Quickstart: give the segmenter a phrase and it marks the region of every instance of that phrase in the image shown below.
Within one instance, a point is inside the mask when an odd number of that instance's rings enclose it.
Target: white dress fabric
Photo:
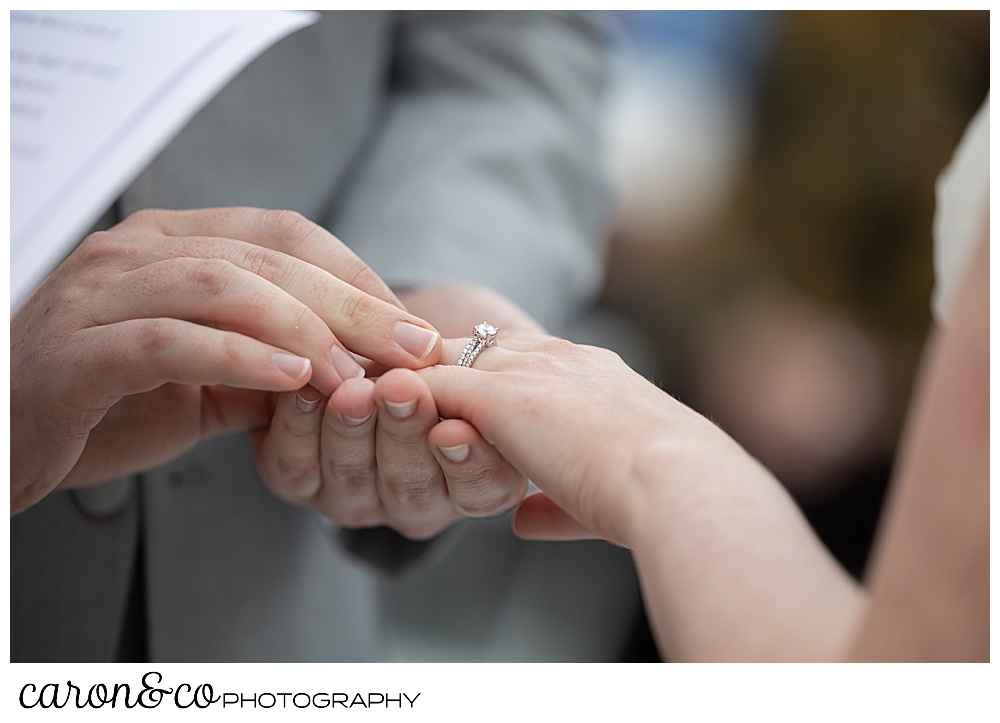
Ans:
[[[950,162],[938,178],[936,186],[936,208],[933,226],[935,283],[931,304],[934,316],[939,325],[947,321],[960,290],[976,247],[989,225],[989,93],[985,101],[968,126]]]

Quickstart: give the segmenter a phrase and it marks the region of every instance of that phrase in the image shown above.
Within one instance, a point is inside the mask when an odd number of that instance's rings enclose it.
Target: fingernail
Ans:
[[[461,444],[448,447],[439,447],[439,449],[444,456],[451,461],[457,463],[463,462],[469,457],[470,451],[470,445],[466,443]]]
[[[351,426],[359,426],[366,423],[371,420],[375,412],[374,408],[367,416],[360,418],[351,417],[342,413],[340,416],[344,423]]]
[[[308,413],[314,410],[320,402],[320,399],[311,400],[307,400],[297,393],[295,397],[298,408],[304,413]]]
[[[400,419],[405,419],[413,414],[417,405],[417,400],[413,400],[405,402],[399,403],[383,400],[388,412],[393,416]]]
[[[430,330],[405,322],[401,322],[396,325],[394,334],[397,344],[409,353],[421,360],[430,353],[437,342],[438,336],[437,332]]]
[[[346,352],[338,346],[335,345],[331,350],[330,354],[332,363],[339,376],[344,380],[364,376],[364,369]]]
[[[309,359],[281,352],[275,352],[272,357],[275,367],[287,375],[294,379],[299,379],[306,375],[309,371],[311,364]]]

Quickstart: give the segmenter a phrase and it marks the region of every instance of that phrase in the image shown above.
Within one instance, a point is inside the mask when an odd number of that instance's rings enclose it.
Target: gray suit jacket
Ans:
[[[591,19],[574,14],[333,12],[272,48],[237,77],[185,128],[118,201],[121,216],[146,207],[181,208],[239,205],[294,209],[328,226],[394,287],[453,280],[479,280],[505,293],[554,330],[596,291],[600,276],[599,240],[608,200],[598,157],[597,126],[604,67],[601,32]],[[177,460],[138,477],[77,493],[58,491],[11,521],[11,660],[102,661],[114,659],[140,533],[144,540],[151,659],[169,661],[343,661],[378,657],[379,616],[375,573],[343,550],[332,530],[309,510],[287,505],[271,496],[257,475],[246,435],[231,435],[206,442]]]

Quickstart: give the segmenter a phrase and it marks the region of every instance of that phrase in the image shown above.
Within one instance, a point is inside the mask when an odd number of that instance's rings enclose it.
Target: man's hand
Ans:
[[[326,394],[363,371],[349,352],[356,352],[387,366],[418,368],[437,361],[441,338],[427,323],[404,311],[395,296],[367,266],[329,233],[294,212],[231,208],[180,212],[143,210],[108,231],[91,235],[19,308],[11,322],[11,509],[13,514],[38,501],[57,485],[80,486],[139,471],[172,458],[211,434],[259,425],[271,415],[266,392],[299,389],[308,382]]]
[[[392,369],[375,380],[360,378],[347,380],[328,399],[313,387],[280,395],[270,427],[250,433],[257,447],[258,468],[273,492],[286,501],[309,505],[335,522],[348,527],[390,526],[411,539],[427,539],[460,518],[499,515],[522,501],[527,481],[471,426],[461,422],[440,422],[437,407],[425,382],[412,370]],[[504,329],[538,333],[542,329],[522,310],[494,291],[466,284],[446,284],[400,294],[407,307],[430,321],[446,335],[468,336],[474,325],[486,319]]]

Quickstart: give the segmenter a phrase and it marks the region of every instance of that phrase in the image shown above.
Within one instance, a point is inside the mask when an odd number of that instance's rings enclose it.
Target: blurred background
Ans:
[[[989,12],[981,11],[927,12],[720,12],[642,11],[611,14],[613,52],[605,150],[618,201],[608,240],[608,280],[600,303],[568,330],[571,340],[613,348],[638,371],[719,424],[769,467],[794,495],[820,536],[853,575],[862,576],[920,355],[931,322],[929,302],[932,287],[931,234],[935,180],[989,89]],[[401,580],[386,581],[392,657],[401,660],[657,660],[628,553],[601,542],[531,543],[513,539],[507,517],[472,526],[438,560]]]

